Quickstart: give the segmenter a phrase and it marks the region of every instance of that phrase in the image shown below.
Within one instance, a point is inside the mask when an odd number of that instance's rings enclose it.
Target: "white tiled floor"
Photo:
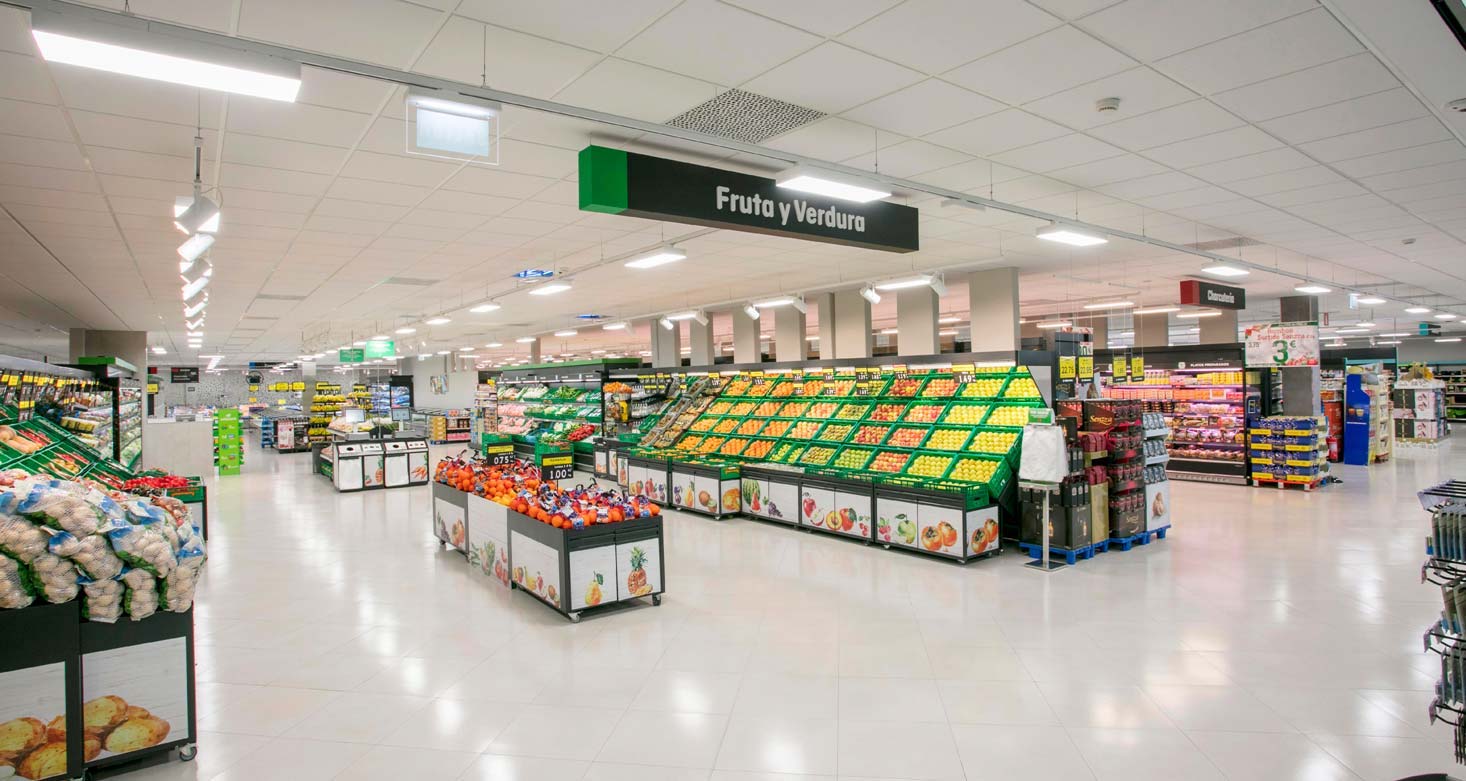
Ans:
[[[539,604],[470,573],[462,556],[441,550],[430,534],[428,488],[340,496],[307,471],[307,456],[249,452],[246,475],[215,481],[210,560],[198,605],[199,759],[136,773],[131,779],[388,779],[720,781],[855,779],[1386,780],[1452,768],[1448,729],[1426,724],[1425,709],[1434,676],[1419,639],[1439,596],[1418,580],[1425,523],[1412,492],[1423,484],[1466,472],[1466,454],[1416,450],[1372,469],[1339,468],[1346,482],[1312,494],[1180,482],[1172,488],[1177,528],[1167,541],[1098,558],[1049,576],[1024,570],[1016,554],[963,567],[744,520],[725,521],[668,513],[668,594],[662,606],[569,623]]]

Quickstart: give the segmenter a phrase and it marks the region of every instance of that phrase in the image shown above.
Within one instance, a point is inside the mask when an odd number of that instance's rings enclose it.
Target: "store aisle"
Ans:
[[[557,613],[471,573],[460,555],[442,550],[430,534],[428,488],[340,495],[308,471],[308,455],[248,454],[245,475],[216,481],[209,568],[198,601],[199,757],[132,775],[132,779],[611,779],[662,780],[867,777],[901,779],[1387,779],[1452,768],[1448,729],[1426,725],[1425,708],[1435,673],[1419,642],[1439,595],[1418,581],[1426,519],[1412,496],[1418,486],[1466,471],[1466,452],[1406,450],[1391,465],[1336,470],[1346,481],[1315,494],[1175,483],[1176,532],[1167,541],[1099,558],[1050,576],[1024,570],[1016,553],[963,567],[744,520],[715,521],[671,512],[667,523],[668,592],[663,605],[569,624]]]

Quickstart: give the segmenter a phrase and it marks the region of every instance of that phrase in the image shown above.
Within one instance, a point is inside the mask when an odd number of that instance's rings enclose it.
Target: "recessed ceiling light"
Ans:
[[[1082,307],[1087,310],[1097,310],[1108,309],[1127,308],[1135,306],[1134,302],[1128,301],[1114,301],[1110,302],[1104,302],[1087,304]]]
[[[1367,333],[1368,329],[1364,328],[1343,328],[1337,329],[1336,333],[1341,334],[1358,334]]]
[[[1386,299],[1375,296],[1365,296],[1357,299],[1357,303],[1370,306],[1382,305],[1386,303]]]
[[[1435,319],[1444,320],[1452,320],[1457,318],[1457,315],[1450,313],[1439,313],[1434,316]]]
[[[1361,328],[1372,328],[1377,325],[1373,322],[1366,321],[1362,322],[1354,323],[1354,327]]]
[[[806,165],[798,165],[781,172],[776,178],[776,186],[783,188],[859,203],[864,203],[888,197],[892,194],[889,189],[856,178]]]
[[[432,326],[443,325],[451,323],[451,319],[449,318],[440,316],[431,318],[424,320],[425,324]]]
[[[1405,332],[1393,332],[1391,333],[1385,333],[1379,334],[1379,336],[1386,337],[1406,337],[1415,335],[1416,334]]]
[[[1092,246],[1107,243],[1108,239],[1102,236],[1082,230],[1076,227],[1066,226],[1053,221],[1049,226],[1038,229],[1035,234],[1038,238],[1079,247]]]
[[[938,331],[938,336],[953,336],[957,335],[960,331],[953,329],[944,330]]]
[[[1331,288],[1313,283],[1308,283],[1295,286],[1294,291],[1301,293],[1318,295],[1331,292]]]
[[[545,282],[529,290],[529,295],[544,296],[556,294],[572,289],[572,284],[570,280],[566,280]]]
[[[1223,277],[1239,277],[1249,275],[1250,271],[1247,269],[1226,264],[1216,264],[1202,268],[1202,272],[1216,276]]]
[[[1376,345],[1398,345],[1403,343],[1397,340],[1380,340],[1375,342]]]
[[[354,341],[352,345],[359,347],[365,346],[366,342],[365,340]]]
[[[900,330],[896,328],[889,328],[887,329],[882,329],[877,333],[884,335],[890,335],[897,334]]]
[[[1072,325],[1072,321],[1066,321],[1061,320],[1057,321],[1046,321],[1037,323],[1035,327],[1042,329],[1053,329],[1067,327]]]
[[[952,316],[940,318],[937,320],[938,324],[953,324],[962,322],[962,318]]]
[[[451,354],[451,350],[441,350],[436,352],[437,355],[447,355]]]

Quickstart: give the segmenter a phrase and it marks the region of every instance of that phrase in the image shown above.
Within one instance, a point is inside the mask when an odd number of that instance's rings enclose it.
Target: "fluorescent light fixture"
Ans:
[[[609,323],[602,325],[602,329],[607,331],[618,330],[624,330],[628,328],[629,324],[623,321],[619,322]]]
[[[494,303],[484,303],[470,308],[468,311],[472,313],[479,314],[495,311],[500,309],[501,305]]]
[[[459,348],[459,352],[465,352],[463,353],[471,352],[475,349],[473,346],[466,346]]]
[[[1416,335],[1411,333],[1405,332],[1394,332],[1390,333],[1385,333],[1378,335],[1384,337],[1406,337]]]
[[[503,347],[503,344],[500,342],[494,341],[496,342],[490,342],[485,344],[485,347],[490,349]]]
[[[793,304],[795,299],[792,297],[781,297],[770,299],[754,303],[753,306],[759,308],[773,308],[785,306]]]
[[[499,103],[466,96],[460,93],[421,87],[410,87],[407,96],[406,148],[409,153],[496,165],[498,161],[498,122],[502,108]]]
[[[940,318],[937,320],[938,324],[953,324],[962,322],[961,318],[953,316],[949,316]]]
[[[639,269],[646,269],[668,264],[686,259],[688,254],[671,245],[664,245],[656,249],[623,263],[625,267]]]
[[[1042,329],[1056,329],[1071,326],[1073,322],[1061,320],[1059,321],[1050,321],[1040,322],[1036,324],[1036,327]]]
[[[395,333],[404,335],[416,333],[416,329],[412,327],[403,327],[395,330]]]
[[[60,13],[33,9],[31,22],[38,49],[46,60],[158,81],[289,102],[295,101],[301,84],[299,64],[237,48],[220,46],[155,32],[142,20],[124,25],[68,10]]]
[[[1377,325],[1373,322],[1364,321],[1366,322],[1359,322],[1354,325],[1354,327],[1361,328],[1372,328]]]
[[[664,317],[665,320],[674,321],[692,320],[697,318],[699,312],[693,311],[688,311],[674,314],[669,314]]]
[[[884,291],[897,290],[922,286],[929,284],[929,278],[925,276],[882,283],[874,285],[874,288],[879,291]]]
[[[1294,290],[1299,293],[1312,294],[1325,294],[1331,292],[1331,288],[1316,284],[1310,283],[1295,286]]]
[[[947,330],[942,330],[937,332],[939,336],[954,336],[958,334],[958,330],[954,329]]]
[[[429,326],[445,325],[451,322],[451,318],[441,317],[430,318],[424,321]]]
[[[1182,319],[1194,319],[1220,316],[1222,312],[1215,310],[1209,310],[1205,311],[1198,311],[1184,312],[1177,314],[1177,318]]]
[[[1376,296],[1365,296],[1357,299],[1357,303],[1370,306],[1382,305],[1387,303],[1386,299]]]
[[[1038,238],[1079,247],[1092,246],[1107,243],[1108,239],[1102,236],[1056,222],[1052,222],[1047,226],[1039,229],[1034,233]]]
[[[749,318],[753,320],[758,320],[760,317],[760,313],[756,305],[749,303],[743,306],[742,309],[743,313]]]
[[[161,346],[155,346],[151,348],[153,354],[160,355],[166,354],[166,349]]]
[[[1457,315],[1450,313],[1439,313],[1434,316],[1435,319],[1442,320],[1453,320],[1457,318]]]
[[[1117,309],[1120,308],[1129,308],[1135,306],[1134,302],[1128,301],[1113,301],[1109,302],[1102,302],[1083,305],[1083,309],[1090,310]]]
[[[577,335],[577,330],[573,329],[566,329],[554,332],[554,336],[559,337],[572,337]]]
[[[451,354],[451,350],[441,350],[436,352],[437,355],[447,355]]]
[[[375,335],[370,337],[368,341],[384,341],[390,338],[385,335]]]
[[[192,282],[185,282],[181,287],[182,297],[185,303],[193,301],[199,297],[204,291],[210,280],[210,276],[202,276]]]
[[[1142,315],[1166,313],[1178,312],[1182,309],[1177,306],[1160,306],[1132,310],[1131,315]]]
[[[890,191],[875,184],[810,166],[799,165],[781,172],[776,178],[776,185],[782,188],[819,195],[831,198],[859,203],[864,203],[882,199],[891,196]]]
[[[565,280],[545,282],[533,288],[529,291],[529,295],[544,296],[556,294],[570,290],[572,288],[572,284],[570,280],[566,279]]]
[[[676,324],[670,319],[666,317],[661,317],[658,323],[666,330],[670,331],[676,329]]]
[[[652,355],[652,352],[648,350],[642,350],[644,351],[639,351],[639,355],[643,357],[647,357]]]
[[[366,345],[366,341],[364,340],[353,341],[353,346],[362,347]]]
[[[207,233],[195,233],[177,248],[178,255],[186,262],[191,264],[207,251],[215,241],[215,237]]]
[[[1404,311],[1411,314],[1427,314],[1432,310],[1426,307],[1414,306],[1405,308]]]
[[[193,304],[185,304],[183,311],[186,319],[191,320],[203,313],[208,303],[208,296],[206,294]]]
[[[1397,340],[1380,340],[1375,342],[1376,345],[1398,345],[1402,343],[1401,341]]]
[[[874,287],[870,285],[866,285],[861,289],[859,294],[873,305],[879,304],[881,300],[881,296]]]
[[[1202,272],[1216,276],[1223,277],[1238,277],[1250,275],[1250,271],[1247,269],[1226,264],[1215,264],[1202,269]]]
[[[606,354],[606,351],[602,349],[597,349],[595,350],[590,350],[591,354],[596,355]]]
[[[886,329],[881,329],[878,333],[882,335],[894,335],[899,333],[899,328],[888,328]]]
[[[1367,333],[1369,329],[1361,328],[1341,328],[1335,332],[1339,334],[1358,334]]]
[[[1460,337],[1447,337],[1445,338],[1438,338],[1434,339],[1435,342],[1440,343],[1454,343],[1463,341]]]
[[[516,339],[516,343],[527,344],[533,343],[537,341],[537,337],[528,336],[526,337],[521,337]]]

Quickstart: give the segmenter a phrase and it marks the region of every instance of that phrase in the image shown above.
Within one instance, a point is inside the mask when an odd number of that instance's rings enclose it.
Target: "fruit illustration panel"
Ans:
[[[835,511],[838,528],[830,530],[862,539],[871,539],[873,501],[871,495],[841,491],[837,489],[834,496]]]
[[[0,673],[0,778],[13,777],[33,781],[66,775],[65,712],[65,667],[61,662]],[[58,732],[52,737],[53,725]]]
[[[510,569],[513,582],[528,592],[558,608],[562,607],[560,588],[559,556],[555,550],[518,532],[511,532]]]
[[[663,592],[660,540],[655,537],[635,542],[615,545],[615,555],[617,579],[617,591],[619,599],[630,599]]]
[[[966,512],[966,531],[968,539],[968,556],[975,556],[999,550],[999,531],[998,508],[993,506]]]
[[[767,517],[768,497],[768,481],[745,477],[740,481],[741,493],[741,510],[746,514],[761,517]]]
[[[719,479],[711,476],[697,475],[694,481],[694,495],[695,501],[692,506],[696,509],[712,514],[718,514],[721,492],[721,483]]]
[[[627,472],[627,480],[623,482],[628,494],[635,496],[644,494],[646,486],[648,468],[642,466],[629,466]]]
[[[619,592],[616,582],[617,572],[617,551],[615,546],[607,545],[599,547],[570,551],[569,556],[570,578],[570,610],[575,611],[617,600]]]
[[[737,513],[742,509],[741,484],[740,480],[719,480],[719,491],[721,498],[721,512],[726,513]]]
[[[138,751],[172,741],[192,738],[188,733],[187,682],[194,672],[188,668],[186,638],[171,639],[85,654],[82,658],[82,694],[87,742],[87,761]],[[90,744],[95,740],[97,744],[95,750]]]
[[[1158,483],[1146,485],[1145,492],[1146,530],[1151,531],[1171,526],[1169,480]]]
[[[363,486],[368,487],[382,486],[385,482],[383,455],[369,455],[362,458],[363,480]]]
[[[434,526],[436,537],[461,551],[467,551],[467,533],[465,513],[465,508],[454,503],[440,498],[434,498]]]
[[[945,554],[959,557],[963,555],[964,543],[962,530],[965,526],[964,511],[957,509],[922,503],[918,511],[918,544],[921,549],[928,552]]]
[[[666,469],[650,468],[644,468],[643,494],[652,502],[665,503],[667,499],[668,485],[668,473]]]
[[[838,528],[839,522],[835,514],[834,490],[801,485],[800,500],[800,521],[802,525],[818,528],[833,529]]]
[[[908,548],[919,548],[917,523],[919,511],[918,505],[913,502],[899,499],[877,496],[876,503],[875,537],[878,541]]]
[[[408,454],[409,475],[412,482],[427,482],[428,476],[427,453],[413,452]]]
[[[671,473],[672,490],[671,503],[675,506],[688,509],[698,507],[696,500],[697,490],[696,479],[694,475],[674,472]]]
[[[507,534],[507,507],[471,494],[467,500],[468,552],[471,565],[476,566],[484,573],[504,584],[508,585]]]
[[[770,479],[767,483],[767,498],[764,508],[763,517],[773,520],[793,524],[799,524],[800,502],[799,485],[793,481],[788,483]]]

